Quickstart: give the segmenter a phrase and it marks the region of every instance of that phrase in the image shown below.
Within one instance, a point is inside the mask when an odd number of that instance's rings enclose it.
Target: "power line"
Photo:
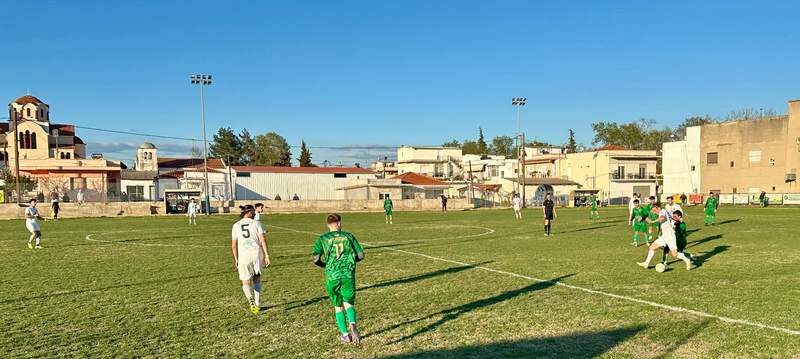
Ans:
[[[153,138],[159,138],[175,140],[204,142],[202,140],[194,138],[171,136],[152,134],[139,132],[116,130],[85,126],[73,125],[74,128],[101,132],[130,135]],[[375,146],[365,145],[339,146],[307,146],[305,147],[312,149],[348,150],[394,150],[402,146],[390,145],[373,145]],[[299,148],[302,146],[296,145],[288,145],[292,148]],[[431,146],[419,146],[422,147],[433,147]],[[206,142],[210,143],[213,141],[208,141]]]

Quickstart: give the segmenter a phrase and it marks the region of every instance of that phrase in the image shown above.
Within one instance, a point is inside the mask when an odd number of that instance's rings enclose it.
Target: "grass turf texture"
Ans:
[[[185,217],[113,218],[52,221],[42,223],[45,250],[28,250],[23,221],[0,221],[0,289],[0,347],[6,357],[64,356],[97,357],[254,356],[284,358],[338,358],[603,357],[657,358],[672,357],[800,357],[800,335],[678,312],[479,268],[483,267],[703,312],[800,331],[800,243],[797,239],[799,208],[766,208],[722,207],[715,227],[703,227],[700,208],[688,209],[689,251],[701,257],[702,265],[688,273],[681,262],[673,262],[666,274],[644,269],[634,264],[644,258],[646,247],[632,248],[626,208],[601,209],[601,220],[588,221],[588,209],[559,210],[552,237],[542,236],[541,209],[525,210],[523,221],[516,221],[511,210],[428,213],[395,213],[395,225],[385,225],[382,213],[344,214],[344,229],[354,232],[365,247],[367,259],[359,264],[357,306],[364,343],[359,347],[339,344],[330,305],[325,295],[323,273],[309,261],[313,235],[324,230],[324,214],[266,215],[273,265],[266,271],[262,304],[270,308],[255,317],[248,312],[231,259],[229,233],[235,216],[200,217],[198,226],[187,226]],[[410,252],[467,264],[439,261]]]

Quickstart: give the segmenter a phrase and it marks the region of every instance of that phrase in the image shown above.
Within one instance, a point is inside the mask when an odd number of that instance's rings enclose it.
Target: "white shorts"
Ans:
[[[520,207],[515,205],[514,207],[513,207],[515,211],[520,211],[521,209]]]
[[[32,233],[37,231],[41,231],[40,227],[38,223],[26,223],[26,227],[28,230],[28,231]]]
[[[196,217],[197,215],[197,213],[195,212],[188,212],[188,216],[191,217]]]
[[[660,246],[661,247],[668,246],[670,250],[677,250],[677,247],[676,238],[673,232],[672,235],[671,235],[667,234],[662,234],[654,243]]]
[[[237,267],[239,275],[239,279],[243,281],[246,280],[250,280],[254,277],[261,274],[262,266],[262,261],[260,256],[250,256],[246,257],[240,257],[238,263]]]

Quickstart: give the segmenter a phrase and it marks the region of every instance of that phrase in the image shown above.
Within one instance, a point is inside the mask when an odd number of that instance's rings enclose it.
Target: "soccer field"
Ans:
[[[703,227],[700,208],[688,209],[689,251],[699,257],[700,267],[687,273],[682,262],[674,262],[664,274],[635,265],[645,257],[646,247],[631,247],[631,230],[626,224],[627,208],[601,209],[601,220],[589,221],[587,209],[559,209],[553,237],[542,236],[541,209],[525,210],[523,221],[516,221],[511,210],[409,213],[396,213],[394,225],[384,225],[382,213],[343,214],[343,229],[353,232],[365,248],[366,259],[358,264],[357,310],[364,342],[358,347],[339,343],[330,304],[325,294],[323,271],[311,263],[310,249],[316,235],[324,230],[324,214],[265,215],[273,264],[265,272],[262,304],[269,308],[257,315],[249,313],[230,256],[230,230],[238,216],[199,217],[199,225],[190,228],[184,217],[106,218],[42,222],[44,250],[27,249],[24,221],[0,221],[0,283],[1,357],[208,357],[213,356],[289,358],[523,358],[560,357],[699,358],[800,358],[800,240],[798,236],[800,208],[722,208],[716,226]]]

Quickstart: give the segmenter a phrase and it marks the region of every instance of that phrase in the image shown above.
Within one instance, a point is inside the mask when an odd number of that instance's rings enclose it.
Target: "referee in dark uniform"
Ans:
[[[555,206],[550,193],[547,193],[544,201],[543,202],[544,226],[544,231],[545,236],[552,236],[551,229],[552,220],[556,217],[556,213]]]

